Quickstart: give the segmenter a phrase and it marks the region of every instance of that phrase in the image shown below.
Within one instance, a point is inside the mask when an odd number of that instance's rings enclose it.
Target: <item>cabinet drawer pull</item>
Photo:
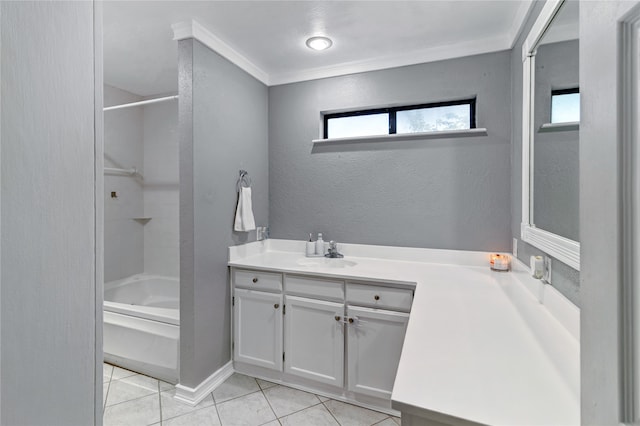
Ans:
[[[279,304],[274,304],[274,308],[277,309],[279,308]]]
[[[257,283],[258,282],[258,278],[256,277],[255,276],[252,280],[253,283]]]
[[[336,321],[340,321],[341,320],[341,316],[337,316],[336,314],[335,319]]]
[[[374,298],[377,302],[380,298],[380,296],[379,295],[375,295]]]

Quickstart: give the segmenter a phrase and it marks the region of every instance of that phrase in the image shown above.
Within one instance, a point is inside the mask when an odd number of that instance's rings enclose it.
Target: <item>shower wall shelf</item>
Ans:
[[[135,167],[130,169],[114,168],[105,167],[104,169],[104,173],[109,174],[123,174],[134,175],[138,173],[138,171]]]
[[[134,217],[133,220],[137,222],[142,224],[143,225],[147,224],[152,218],[150,217]]]

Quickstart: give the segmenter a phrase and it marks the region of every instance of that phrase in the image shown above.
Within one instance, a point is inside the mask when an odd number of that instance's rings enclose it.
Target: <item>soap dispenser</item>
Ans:
[[[315,243],[315,254],[318,255],[323,255],[324,253],[324,242],[322,237],[322,233],[318,233],[318,237],[316,242]]]
[[[309,233],[309,239],[306,243],[306,256],[313,256],[315,253],[315,244],[312,240],[312,235],[313,234]]]

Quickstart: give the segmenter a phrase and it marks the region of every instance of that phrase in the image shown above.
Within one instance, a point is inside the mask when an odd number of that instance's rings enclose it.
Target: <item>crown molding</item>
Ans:
[[[304,70],[296,72],[270,75],[270,85],[278,85],[345,75],[400,67],[457,58],[506,50],[510,49],[511,40],[505,36],[501,36],[484,39],[474,40],[468,42],[434,47],[420,51],[397,55],[351,62],[338,65]]]
[[[515,23],[507,35],[430,48],[421,51],[345,63],[338,65],[274,74],[269,74],[196,21],[192,20],[173,24],[174,40],[196,39],[266,85],[272,86],[319,79],[406,66],[495,52],[511,49],[529,13],[533,1],[527,0],[518,10]]]
[[[197,40],[212,50],[224,57],[237,66],[252,76],[266,85],[269,85],[269,75],[247,58],[196,21],[192,20],[171,25],[175,35],[173,40],[177,41],[192,38]]]
[[[534,1],[532,0],[527,0],[521,2],[519,7],[514,18],[513,23],[508,33],[508,36],[511,41],[510,48],[514,47],[519,37],[530,14],[533,9]]]

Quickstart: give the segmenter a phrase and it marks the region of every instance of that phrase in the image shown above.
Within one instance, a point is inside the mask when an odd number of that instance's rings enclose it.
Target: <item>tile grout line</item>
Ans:
[[[107,407],[113,407],[119,405],[136,400],[142,399],[143,398],[147,398],[153,395],[153,393],[151,393],[149,394],[133,398],[123,401],[113,404],[106,406]]]
[[[335,420],[337,424],[341,426],[341,424],[332,412],[326,405],[325,402],[330,401],[332,400],[330,399],[326,400],[328,401],[321,401],[321,403],[334,419]]]
[[[277,422],[281,425],[281,423],[271,404],[264,391],[260,385],[254,377],[254,380],[258,386],[262,394],[273,413],[275,418]]]
[[[158,395],[159,409],[160,421],[160,425],[162,426],[163,421],[162,410],[162,396],[160,390],[160,382],[158,379],[157,381]]]
[[[256,393],[261,392],[261,388],[257,390],[253,391],[246,394],[237,396],[220,402],[221,403],[216,403],[214,397],[214,405],[224,404],[224,403],[240,398]],[[1,3],[2,0],[0,0]]]
[[[221,420],[218,414],[217,408],[214,402],[214,404],[208,406],[204,406],[199,408],[193,407],[192,406],[193,410],[182,413],[162,420],[164,421],[168,421],[187,416],[206,409],[212,408],[216,409],[216,414],[218,415],[218,419],[219,419],[221,423]],[[213,401],[213,396],[211,392],[210,394]],[[160,393],[164,393],[168,391],[164,391]]]
[[[278,417],[278,421],[280,421],[280,419],[291,416],[291,415],[299,413],[310,408],[316,407],[323,404],[322,403],[321,400],[319,403],[315,404],[312,405],[299,410],[297,410],[279,418]]]
[[[372,424],[371,426],[374,426],[378,425],[383,422],[387,420],[391,420],[394,424],[396,422],[394,421],[393,420],[391,416],[389,416],[377,422]]]
[[[110,365],[111,370],[110,374],[108,376],[108,382],[107,389],[103,404],[103,417],[106,410],[108,397],[111,383],[112,379],[113,371],[114,369],[112,365],[108,364],[105,365]],[[103,371],[105,363],[103,361]]]
[[[213,403],[213,407],[215,408],[217,416],[219,420],[220,425],[222,426],[222,421],[219,412],[213,392],[210,393]]]
[[[110,379],[107,385],[107,389],[103,404],[103,417],[106,410],[108,397],[111,383]]]

